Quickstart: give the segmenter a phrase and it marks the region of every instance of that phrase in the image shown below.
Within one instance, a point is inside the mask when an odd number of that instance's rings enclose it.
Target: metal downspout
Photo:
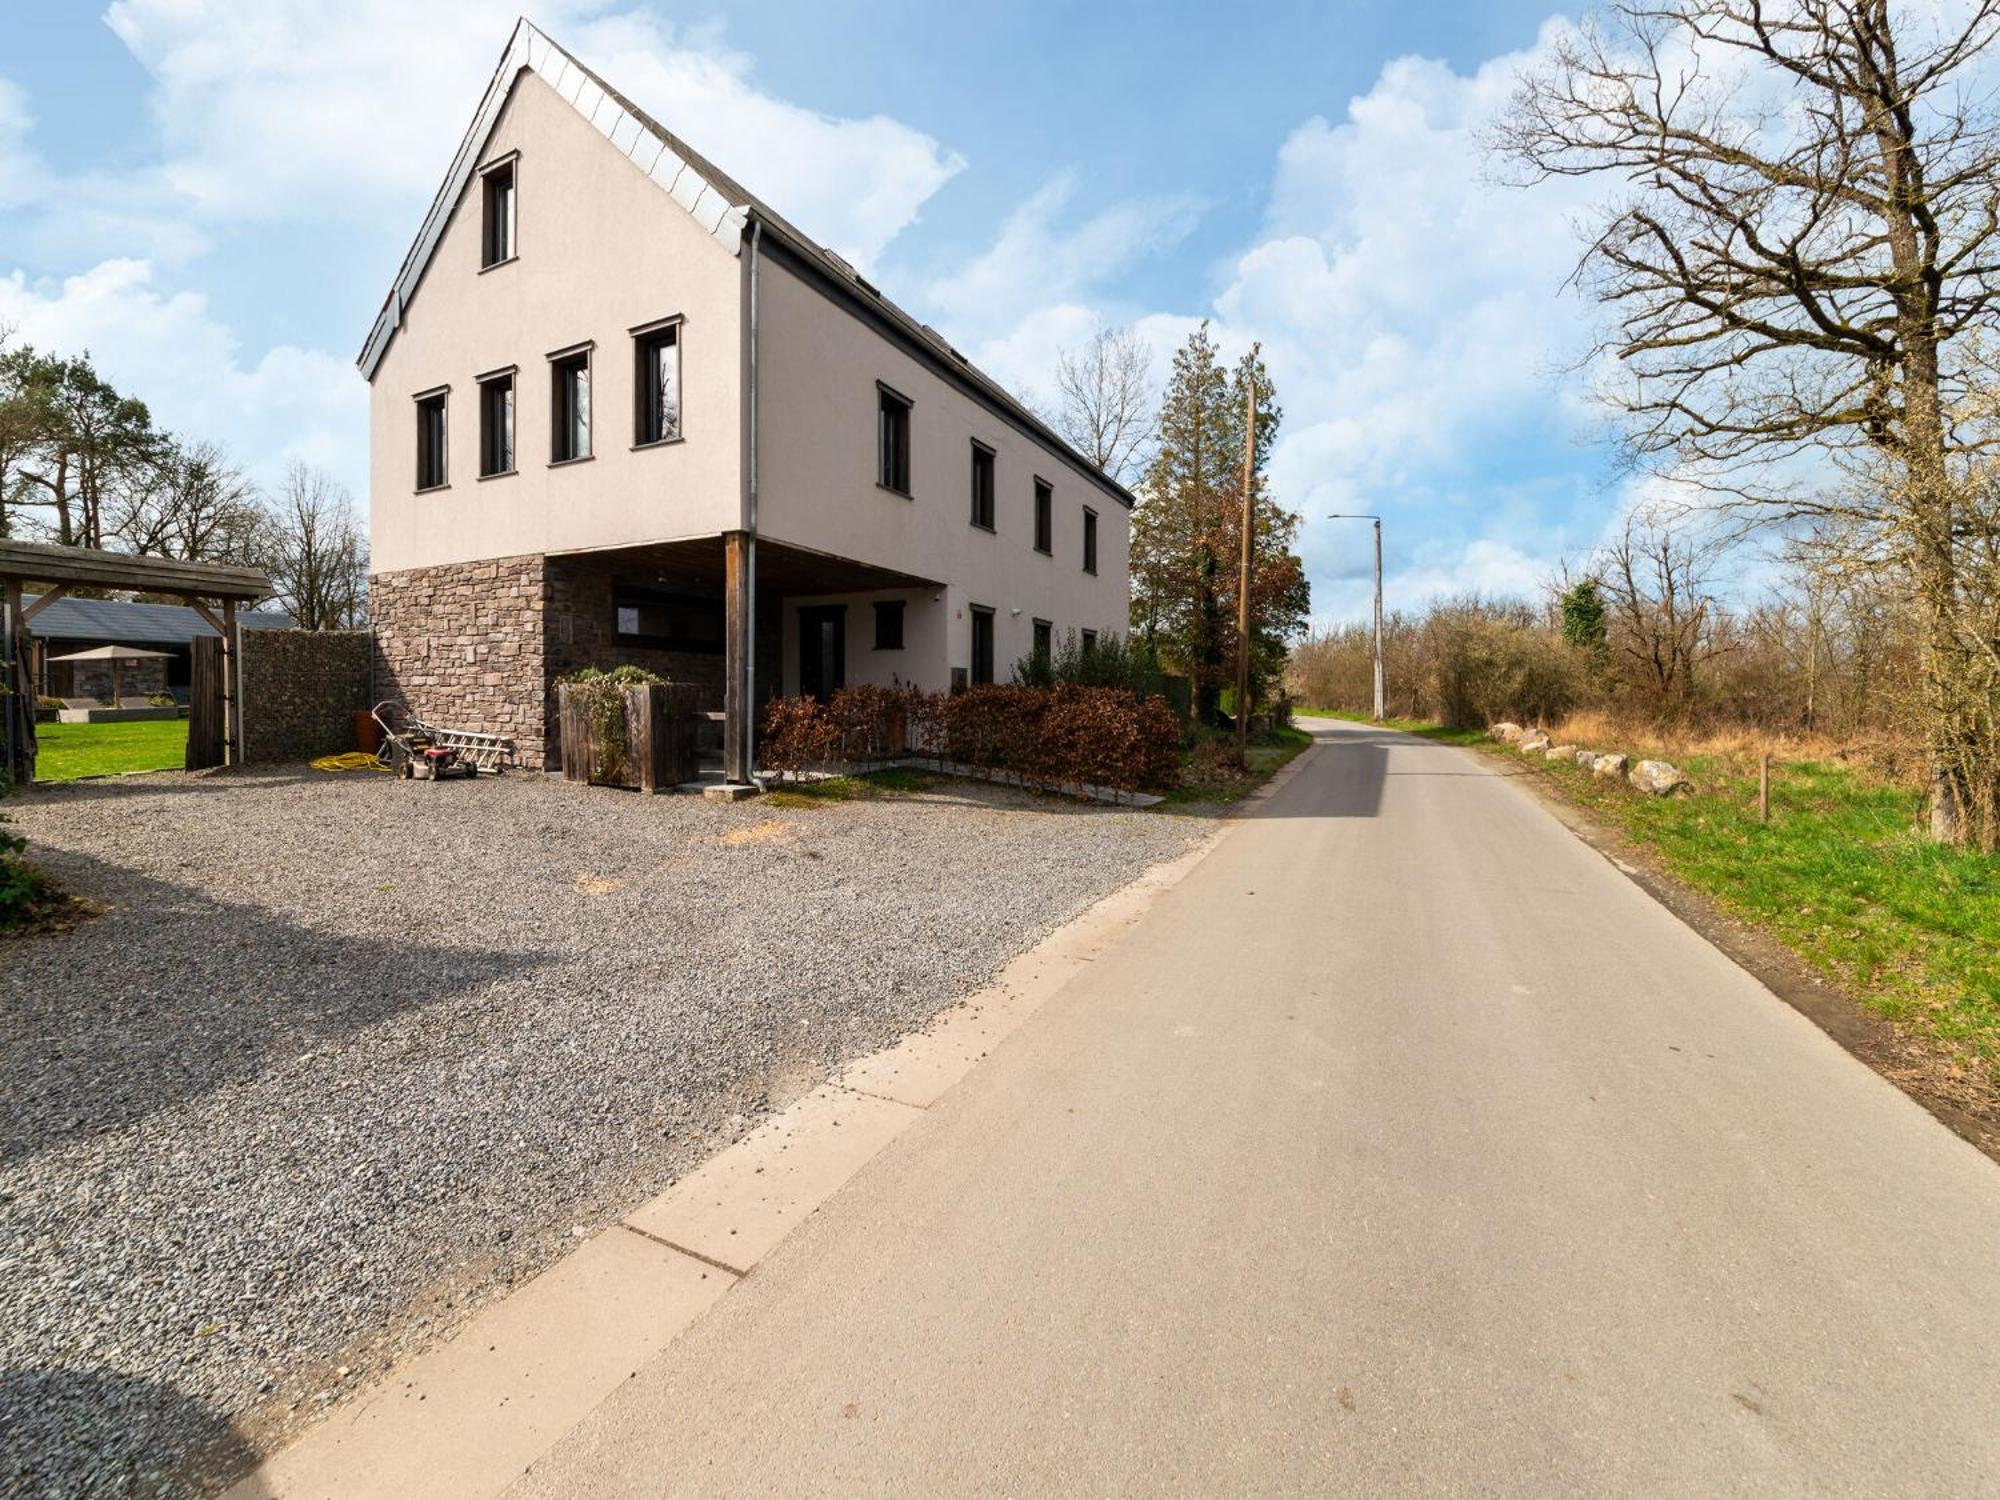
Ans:
[[[752,216],[749,252],[748,285],[748,351],[746,529],[747,560],[746,567],[746,648],[744,668],[744,723],[742,727],[745,772],[754,773],[756,758],[756,650],[757,634],[756,549],[758,510],[758,380],[759,286],[761,219]]]

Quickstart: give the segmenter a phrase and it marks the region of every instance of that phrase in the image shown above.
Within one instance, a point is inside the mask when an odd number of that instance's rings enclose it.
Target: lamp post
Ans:
[[[1373,711],[1373,719],[1379,723],[1384,717],[1383,621],[1382,520],[1380,516],[1354,513],[1329,513],[1328,519],[1363,519],[1373,522],[1374,536]]]

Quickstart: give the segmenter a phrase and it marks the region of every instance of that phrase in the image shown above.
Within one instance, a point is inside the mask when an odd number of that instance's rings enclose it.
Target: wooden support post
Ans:
[[[225,765],[236,766],[243,764],[241,685],[241,666],[236,629],[235,600],[229,599],[223,602],[222,622],[222,690],[224,710]]]
[[[33,764],[30,748],[33,725],[34,702],[21,697],[23,673],[18,662],[27,635],[19,580],[10,577],[4,583],[4,621],[0,621],[0,686],[5,692],[0,698],[0,709],[5,715],[4,726],[0,726],[0,753],[6,757],[0,768],[0,789],[17,779],[25,786],[33,781]]]
[[[1767,825],[1769,821],[1769,783],[1770,761],[1769,753],[1765,752],[1760,757],[1759,782],[1759,820],[1761,825]]]
[[[749,580],[751,537],[746,531],[725,532],[725,670],[723,748],[725,779],[733,784],[746,784],[749,780],[752,756],[748,678],[752,603]]]

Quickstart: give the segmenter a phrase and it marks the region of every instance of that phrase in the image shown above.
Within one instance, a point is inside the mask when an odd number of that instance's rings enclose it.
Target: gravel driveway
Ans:
[[[109,910],[72,932],[0,945],[0,1491],[41,1494],[178,1492],[186,1475],[241,1466],[247,1431],[263,1442],[671,1180],[846,1057],[887,1045],[1095,900],[1201,835],[1199,819],[1038,799],[971,784],[802,809],[639,796],[530,777],[436,785],[288,770],[205,777],[162,776],[44,791],[10,809],[43,865]]]

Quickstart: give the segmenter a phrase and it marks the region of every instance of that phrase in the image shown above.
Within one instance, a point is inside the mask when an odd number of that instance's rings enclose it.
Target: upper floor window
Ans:
[[[510,157],[482,172],[482,270],[515,257],[516,213],[516,158]]]
[[[882,486],[907,496],[911,491],[910,455],[911,401],[886,386],[878,386],[878,481]]]
[[[416,447],[416,489],[423,490],[442,487],[448,483],[447,408],[448,386],[416,397],[417,442]]]
[[[1098,569],[1097,523],[1098,519],[1097,512],[1086,507],[1083,512],[1083,571],[1095,575]]]
[[[493,477],[515,472],[515,431],[514,424],[515,370],[510,368],[479,377],[480,407],[480,478]]]
[[[591,424],[591,346],[587,345],[570,351],[562,351],[550,356],[551,394],[551,464],[562,463],[591,457],[592,451]]]
[[[995,528],[995,454],[992,448],[974,439],[971,446],[971,473],[970,477],[971,525],[991,531]]]
[[[1034,483],[1034,549],[1047,555],[1053,552],[1053,486],[1048,482],[1037,478]]]
[[[643,446],[675,440],[681,436],[681,394],[680,325],[678,319],[633,330],[635,357],[635,385],[636,403],[634,445]]]

